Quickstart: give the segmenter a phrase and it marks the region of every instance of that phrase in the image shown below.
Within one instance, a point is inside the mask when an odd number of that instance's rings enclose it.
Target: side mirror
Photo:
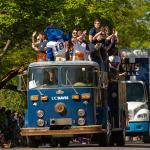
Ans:
[[[23,91],[23,92],[27,91],[27,71],[24,71],[24,73],[20,75],[18,75],[18,81],[17,90],[19,91]]]

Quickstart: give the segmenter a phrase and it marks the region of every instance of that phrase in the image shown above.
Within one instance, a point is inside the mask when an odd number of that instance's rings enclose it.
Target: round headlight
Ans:
[[[44,116],[44,111],[40,110],[37,111],[37,115],[40,119],[41,118]]]
[[[85,119],[83,118],[79,118],[78,121],[78,125],[85,125]]]
[[[141,114],[140,114],[136,117],[139,118],[144,119],[148,117],[149,116],[145,113]]]
[[[77,111],[78,116],[82,117],[85,116],[85,110],[83,109],[78,109],[78,113]]]
[[[64,113],[66,111],[66,107],[65,104],[60,102],[59,104],[58,102],[55,106],[55,111],[59,113]]]
[[[39,127],[40,125],[40,127],[44,126],[44,120],[42,119],[38,119],[37,123]]]

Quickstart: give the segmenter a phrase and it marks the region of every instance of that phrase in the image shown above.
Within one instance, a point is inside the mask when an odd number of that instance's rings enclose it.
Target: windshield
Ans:
[[[87,86],[97,86],[98,82],[97,71],[98,73],[97,69],[92,66],[69,66],[65,67],[62,67],[61,72],[61,78],[62,82],[61,80],[63,86],[78,86],[82,87]]]
[[[144,90],[145,92],[143,84],[139,83],[128,83],[126,84],[127,94],[126,92],[127,96],[126,94],[127,102],[135,101],[140,102],[144,101]]]
[[[39,88],[44,87],[42,88],[50,87],[54,87],[52,86],[56,87],[58,84],[58,79],[57,81],[58,73],[58,69],[53,67],[54,68],[46,68],[37,67],[33,68],[30,68],[29,73],[29,89],[33,88],[37,88],[41,87]]]

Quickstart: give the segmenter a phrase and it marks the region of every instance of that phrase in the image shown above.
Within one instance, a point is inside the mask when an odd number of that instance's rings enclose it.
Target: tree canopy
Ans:
[[[150,20],[149,22],[150,14],[149,10],[150,6],[150,2],[146,0],[84,0],[30,0],[22,1],[24,0],[0,0],[0,89],[3,89],[1,93],[0,94],[0,99],[4,99],[4,95],[6,91],[6,93],[10,95],[13,93],[5,90],[4,89],[15,89],[12,85],[16,84],[16,75],[26,68],[29,63],[35,61],[35,53],[31,47],[31,36],[33,31],[43,31],[48,24],[53,23],[57,25],[57,27],[62,29],[65,31],[71,31],[75,28],[80,29],[85,29],[89,30],[93,25],[94,19],[99,18],[103,25],[109,26],[110,28],[115,27],[119,34],[119,48],[149,48],[150,46],[149,39],[150,41]],[[15,99],[19,99],[17,93]],[[9,78],[10,73],[14,74]],[[9,95],[6,99],[11,99]]]

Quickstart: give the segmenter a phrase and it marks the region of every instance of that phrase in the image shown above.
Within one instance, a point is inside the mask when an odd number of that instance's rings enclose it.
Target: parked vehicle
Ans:
[[[128,56],[122,64],[123,65],[126,72],[127,72],[126,81],[124,81],[126,85],[126,93],[127,93],[126,97],[128,105],[129,124],[126,131],[126,135],[133,136],[143,136],[143,141],[146,142],[150,142],[150,57],[148,53],[139,51],[138,53],[137,53],[133,51],[133,53],[129,53]]]

